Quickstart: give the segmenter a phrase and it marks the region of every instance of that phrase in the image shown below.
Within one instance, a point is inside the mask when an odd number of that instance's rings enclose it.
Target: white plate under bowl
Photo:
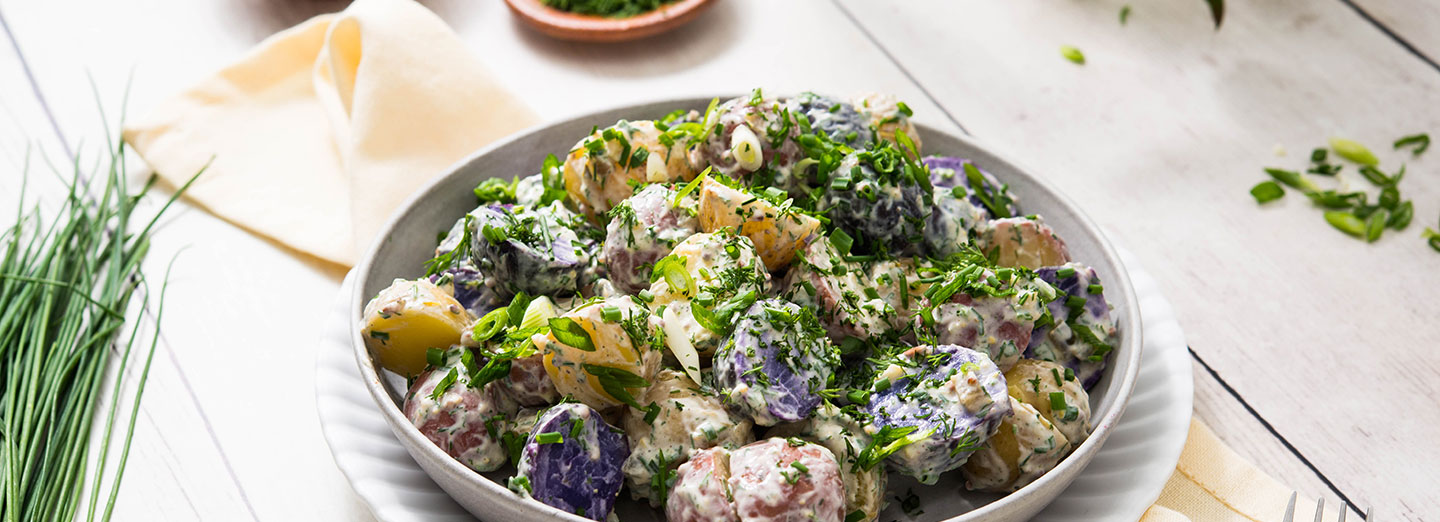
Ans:
[[[1074,482],[1033,520],[1055,522],[1138,519],[1156,499],[1174,469],[1187,436],[1192,409],[1193,381],[1183,333],[1168,301],[1160,293],[1156,282],[1127,251],[1118,251],[1129,274],[1139,305],[1143,324],[1144,356],[1130,402],[1108,440]],[[349,321],[353,273],[331,306],[317,354],[316,399],[321,425],[337,464],[359,496],[381,522],[469,522],[475,520],[421,469],[393,434],[367,392],[354,359]]]

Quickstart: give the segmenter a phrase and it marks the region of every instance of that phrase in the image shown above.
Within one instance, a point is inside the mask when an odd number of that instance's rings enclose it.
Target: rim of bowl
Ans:
[[[534,514],[582,522],[590,520],[514,494],[506,487],[460,463],[426,439],[393,401],[359,332],[364,306],[368,301],[363,290],[368,286],[370,270],[385,241],[404,218],[421,203],[429,199],[447,179],[459,175],[471,164],[512,143],[526,139],[551,127],[593,120],[602,114],[640,110],[652,106],[688,107],[705,104],[714,97],[723,100],[737,97],[731,96],[685,97],[619,105],[533,126],[492,143],[453,164],[409,197],[391,215],[354,270],[357,274],[350,305],[351,341],[357,364],[370,394],[391,427],[406,426],[396,435],[407,439],[409,447],[419,446],[432,461],[439,463],[443,472],[463,482],[475,485],[481,494],[502,496],[517,509]],[[1083,443],[1055,467],[1034,481],[989,503],[946,520],[952,522],[961,522],[982,517],[1023,501],[1062,477],[1088,464],[1120,419],[1133,392],[1142,356],[1143,336],[1139,306],[1127,269],[1107,237],[1080,207],[1051,183],[1020,163],[1001,156],[978,140],[917,122],[916,126],[920,136],[945,135],[972,149],[969,159],[989,171],[1007,170],[1025,177],[1075,215],[1078,227],[1096,237],[1101,257],[1119,270],[1105,282],[1107,289],[1114,288],[1120,304],[1111,308],[1122,312],[1116,322],[1124,325],[1120,352],[1125,363],[1123,376],[1115,374],[1119,359],[1106,366],[1112,385],[1119,387],[1103,416],[1092,419],[1093,431]]]

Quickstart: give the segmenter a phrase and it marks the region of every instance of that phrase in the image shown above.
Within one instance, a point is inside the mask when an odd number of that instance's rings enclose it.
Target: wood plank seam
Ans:
[[[1349,7],[1360,16],[1389,37],[1413,55],[1423,61],[1438,72],[1440,72],[1440,64],[1427,55],[1422,52],[1407,40],[1401,36],[1361,7],[1352,0],[1339,0]]]
[[[949,111],[945,106],[936,99],[922,83],[918,81],[900,61],[896,59],[886,47],[882,45],[856,17],[837,0],[832,0],[832,4],[842,12],[846,17],[894,66],[898,68],[907,79],[920,90],[929,101],[941,110],[947,119],[959,129],[964,135],[972,135]]]
[[[19,62],[34,95],[47,118],[53,131],[60,142],[62,149],[65,153],[68,161],[73,164],[75,160],[75,156],[58,123],[46,99],[40,89],[27,59],[22,51],[16,38],[11,30],[2,10],[0,10],[0,28],[4,31]]]
[[[1279,433],[1269,421],[1261,415],[1222,377],[1207,363],[1203,360],[1193,348],[1187,346],[1187,350],[1193,359],[1201,365],[1211,377],[1215,379],[1228,394],[1234,399],[1289,451],[1319,478],[1323,483],[1355,512],[1359,514],[1360,507],[1355,504],[1348,495],[1342,491],[1320,470],[1293,445],[1286,437]]]
[[[162,331],[160,335],[167,356],[176,369],[179,379],[196,410],[212,443],[218,454],[232,483],[236,489],[252,520],[259,521],[259,517],[254,508],[243,485],[239,479],[229,458],[222,446],[206,411],[195,392],[177,356]]]

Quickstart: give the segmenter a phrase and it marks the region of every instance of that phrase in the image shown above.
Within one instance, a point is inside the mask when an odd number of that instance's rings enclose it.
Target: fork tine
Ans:
[[[1373,508],[1373,506],[1369,507],[1367,507],[1366,512],[1364,518],[1365,521],[1368,522],[1371,520],[1371,515]]]
[[[1323,497],[1318,500],[1317,504],[1317,508],[1315,513],[1314,522],[1322,522],[1325,504]]]
[[[1342,500],[1342,504],[1340,510],[1338,522],[1346,522],[1347,514],[1351,507],[1348,503]]]
[[[1292,496],[1290,498],[1284,515],[1283,522],[1293,522],[1296,500],[1298,495],[1298,491],[1292,492]]]

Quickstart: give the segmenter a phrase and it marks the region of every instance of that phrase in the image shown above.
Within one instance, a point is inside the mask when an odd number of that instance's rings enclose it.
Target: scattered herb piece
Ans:
[[[1061,45],[1060,50],[1062,56],[1073,63],[1081,65],[1085,64],[1086,59],[1082,51],[1073,46],[1067,45]]]
[[[1407,146],[1413,146],[1412,155],[1417,157],[1427,150],[1430,143],[1430,138],[1427,133],[1422,133],[1403,137],[1395,141],[1393,145],[1396,150],[1400,149]]]
[[[1225,9],[1224,0],[1205,0],[1210,10],[1213,22],[1216,29],[1219,29],[1223,21]]]
[[[1250,192],[1257,202],[1261,204],[1280,199],[1284,196],[1284,190],[1279,185],[1273,181],[1263,181],[1252,188]]]
[[[1347,234],[1357,237],[1364,237],[1366,230],[1366,223],[1350,212],[1340,211],[1329,211],[1324,213],[1325,219],[1335,228]]]
[[[1126,4],[1121,9],[1119,12],[1119,20],[1121,25],[1123,26],[1127,24],[1129,16],[1130,16],[1132,9],[1130,5]]]
[[[544,445],[549,444],[562,443],[564,439],[562,434],[557,432],[536,433],[535,439],[537,444]]]
[[[1361,165],[1376,166],[1379,162],[1378,158],[1364,145],[1352,140],[1341,138],[1331,138],[1329,141],[1330,146],[1338,155],[1347,160]]]

